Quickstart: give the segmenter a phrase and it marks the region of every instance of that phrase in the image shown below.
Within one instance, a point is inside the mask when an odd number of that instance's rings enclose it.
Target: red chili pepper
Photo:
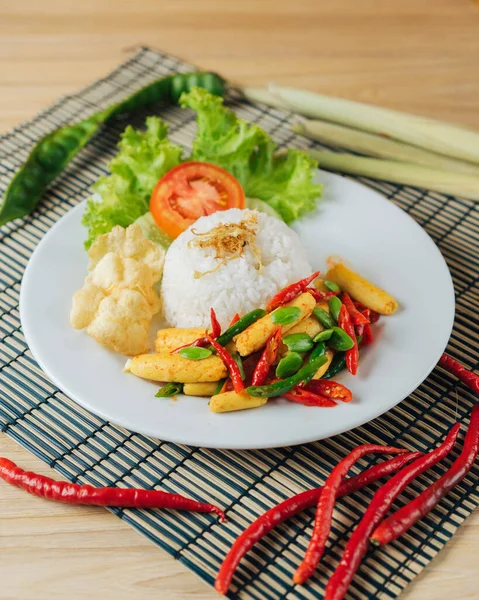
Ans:
[[[323,490],[318,502],[314,526],[311,539],[303,561],[296,571],[293,577],[294,584],[303,584],[314,572],[322,556],[331,528],[332,514],[337,493],[343,478],[356,461],[366,454],[373,453],[386,453],[395,454],[408,452],[406,450],[393,447],[371,444],[366,444],[357,447],[346,457],[340,461],[332,471],[323,486]]]
[[[460,363],[448,355],[447,354],[443,354],[440,359],[438,364],[455,376],[461,381],[472,389],[477,393],[479,393],[479,375],[467,369]]]
[[[230,323],[228,327],[229,328],[235,324],[236,322],[240,320],[240,315],[237,313],[236,313]]]
[[[211,330],[211,336],[215,339],[221,335],[221,326],[216,316],[216,314],[213,308],[211,306],[210,310]]]
[[[380,317],[379,313],[376,312],[371,309],[367,308],[366,306],[359,302],[355,301],[353,301],[354,306],[361,312],[364,313],[365,311],[369,311],[369,320],[370,324],[374,324],[378,321]]]
[[[215,583],[215,591],[226,595],[235,571],[241,560],[254,544],[267,535],[273,528],[302,511],[312,507],[316,505],[323,490],[323,486],[301,493],[289,498],[266,512],[249,525],[235,541],[220,567]],[[420,451],[400,455],[379,464],[373,466],[358,475],[342,481],[337,493],[337,497],[352,493],[374,482],[383,477],[399,470],[406,464],[421,455]]]
[[[308,384],[303,387],[307,390],[333,400],[339,400],[345,402],[350,402],[352,399],[352,392],[342,384],[333,381],[320,379],[316,380],[312,379]]]
[[[346,332],[351,337],[354,342],[354,346],[349,350],[346,351],[346,365],[349,371],[353,376],[357,373],[359,357],[358,343],[357,345],[355,330],[345,305],[342,304],[338,319],[338,326]]]
[[[450,431],[442,444],[431,452],[419,458],[395,475],[376,492],[363,517],[352,534],[344,550],[340,563],[327,584],[324,600],[339,600],[343,598],[353,577],[359,566],[361,560],[367,550],[369,537],[377,525],[388,511],[392,503],[412,480],[444,458],[451,451],[457,437],[460,425],[456,424]]]
[[[369,323],[369,319],[361,312],[357,309],[352,300],[347,292],[343,292],[341,298],[341,299],[347,310],[350,316],[352,322],[354,326],[364,325]]]
[[[282,339],[282,329],[279,325],[268,340],[265,349],[264,349],[253,373],[252,380],[252,385],[257,386],[262,385],[265,381],[268,375],[271,366],[276,360]]]
[[[267,305],[267,309],[271,311],[283,304],[290,302],[300,294],[305,291],[307,287],[313,280],[317,278],[320,272],[318,271],[310,276],[288,286],[283,289],[274,296]]]
[[[191,343],[183,345],[171,351],[171,354],[176,353],[185,348],[194,347],[203,347],[207,346],[209,342],[207,338],[205,337],[201,337]]]
[[[303,291],[310,293],[313,296],[317,303],[321,303],[329,301],[331,297],[339,295],[341,291],[331,291],[325,292],[318,290],[315,288],[308,288]]]
[[[449,470],[416,498],[384,520],[372,534],[371,541],[377,545],[385,545],[402,535],[436,506],[438,502],[462,480],[470,470],[476,460],[479,449],[479,405],[475,405],[472,411],[469,426],[465,437],[462,451]]]
[[[177,494],[173,494],[157,490],[115,488],[111,487],[96,488],[89,485],[81,485],[55,480],[39,474],[24,471],[13,462],[5,458],[0,458],[0,478],[8,483],[16,486],[34,495],[51,500],[73,504],[78,504],[100,506],[146,508],[164,508],[197,512],[209,512],[218,514],[224,522],[225,518],[223,511],[214,505],[196,501]]]
[[[368,345],[372,343],[374,338],[373,337],[372,329],[370,325],[371,324],[365,324],[362,333],[362,339],[361,344],[364,345]]]
[[[315,393],[306,389],[297,386],[297,387],[287,393],[282,394],[283,397],[290,401],[307,406],[324,407],[333,407],[337,406],[337,403],[324,396]]]
[[[208,341],[213,347],[228,369],[233,385],[235,393],[241,393],[244,389],[244,385],[239,368],[235,361],[227,349],[222,346],[208,334],[207,337]]]

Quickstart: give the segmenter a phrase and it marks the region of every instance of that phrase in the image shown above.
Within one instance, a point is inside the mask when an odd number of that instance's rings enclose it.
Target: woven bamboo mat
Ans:
[[[222,526],[211,516],[148,510],[113,510],[118,516],[212,584],[222,558],[239,532],[264,510],[295,493],[321,484],[336,461],[357,444],[368,442],[391,443],[426,452],[458,419],[465,420],[477,398],[456,380],[437,368],[410,397],[385,415],[346,434],[313,444],[265,451],[217,451],[176,445],[133,433],[102,420],[77,406],[48,380],[34,360],[23,337],[17,308],[22,274],[32,251],[52,225],[88,194],[89,187],[105,170],[125,123],[106,127],[51,187],[38,210],[30,217],[7,224],[0,232],[0,429],[72,481],[102,485],[158,487],[228,507],[228,523]],[[457,301],[456,323],[448,351],[470,368],[477,368],[479,357],[479,205],[458,198],[361,179],[404,209],[433,237],[447,261],[453,276]],[[375,486],[338,501],[330,544],[321,568],[306,587],[292,587],[291,576],[306,547],[311,528],[312,512],[306,512],[280,527],[246,557],[236,574],[230,598],[263,600],[320,598],[353,525],[372,497]],[[476,464],[466,479],[408,534],[387,549],[369,553],[349,591],[349,599],[394,598],[424,568],[479,503],[478,484],[479,468]],[[53,128],[85,117],[166,73],[189,70],[190,64],[145,47],[109,75],[74,95],[64,98],[33,119],[0,138],[0,189],[3,193],[13,173],[25,159],[33,142]],[[313,144],[290,133],[291,115],[246,103],[233,93],[227,100],[241,116],[262,126],[281,144],[306,147]],[[192,113],[174,107],[160,113],[170,124],[171,139],[188,147],[194,130]],[[410,485],[396,505],[409,500],[445,471],[458,454],[456,449],[449,458]],[[130,121],[136,126],[143,124],[144,114]],[[372,461],[364,458],[357,469],[366,468]]]

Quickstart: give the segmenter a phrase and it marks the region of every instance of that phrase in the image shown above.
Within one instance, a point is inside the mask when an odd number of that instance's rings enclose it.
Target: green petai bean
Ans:
[[[0,207],[0,227],[10,221],[30,214],[41,199],[46,189],[65,169],[74,157],[91,139],[100,129],[102,125],[130,113],[160,102],[170,105],[177,103],[182,93],[190,91],[195,86],[204,88],[212,94],[223,96],[225,91],[225,81],[218,75],[208,72],[193,72],[166,76],[147,85],[124,100],[109,107],[76,124],[64,126],[46,135],[32,149],[26,161],[15,174],[6,191],[3,202]]]

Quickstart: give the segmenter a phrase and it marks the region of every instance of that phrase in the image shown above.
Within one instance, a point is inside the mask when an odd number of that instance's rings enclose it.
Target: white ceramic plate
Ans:
[[[72,329],[68,321],[72,294],[82,286],[87,267],[87,257],[82,244],[85,234],[81,221],[85,203],[80,204],[57,223],[39,244],[28,264],[21,287],[20,308],[23,330],[31,350],[40,365],[57,386],[82,406],[100,416],[129,429],[166,440],[195,446],[243,449],[275,447],[309,442],[347,431],[380,415],[402,401],[423,381],[434,367],[449,339],[454,317],[454,293],[449,271],[438,249],[421,227],[404,212],[371,189],[339,176],[321,173],[320,177],[325,189],[324,198],[316,213],[293,225],[307,250],[314,269],[324,270],[327,255],[337,254],[348,260],[356,270],[393,294],[400,302],[400,310],[391,317],[382,318],[374,327],[376,340],[362,354],[358,376],[343,374],[339,379],[353,391],[354,400],[333,409],[309,408],[278,399],[256,410],[225,414],[209,413],[206,399],[181,397],[176,400],[155,398],[156,385],[122,373],[125,358],[104,349],[84,333]]]

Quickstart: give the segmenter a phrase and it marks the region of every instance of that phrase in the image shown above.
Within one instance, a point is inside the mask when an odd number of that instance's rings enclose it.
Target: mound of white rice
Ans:
[[[311,274],[312,270],[305,252],[296,233],[283,222],[276,218],[257,211],[231,209],[200,218],[173,242],[166,255],[162,284],[162,294],[164,314],[168,323],[175,327],[208,327],[210,323],[210,308],[213,307],[223,328],[227,326],[237,312],[241,316],[258,307],[264,307],[274,294],[287,285]],[[215,258],[215,251],[213,247],[201,248],[195,243],[199,238],[195,234],[208,232],[221,224],[238,223],[252,215],[257,216],[257,230],[255,243],[259,250],[262,268],[258,270],[258,260],[250,244],[246,245],[241,256],[227,262],[215,271],[195,278],[195,274],[208,272],[215,268],[222,260]]]

